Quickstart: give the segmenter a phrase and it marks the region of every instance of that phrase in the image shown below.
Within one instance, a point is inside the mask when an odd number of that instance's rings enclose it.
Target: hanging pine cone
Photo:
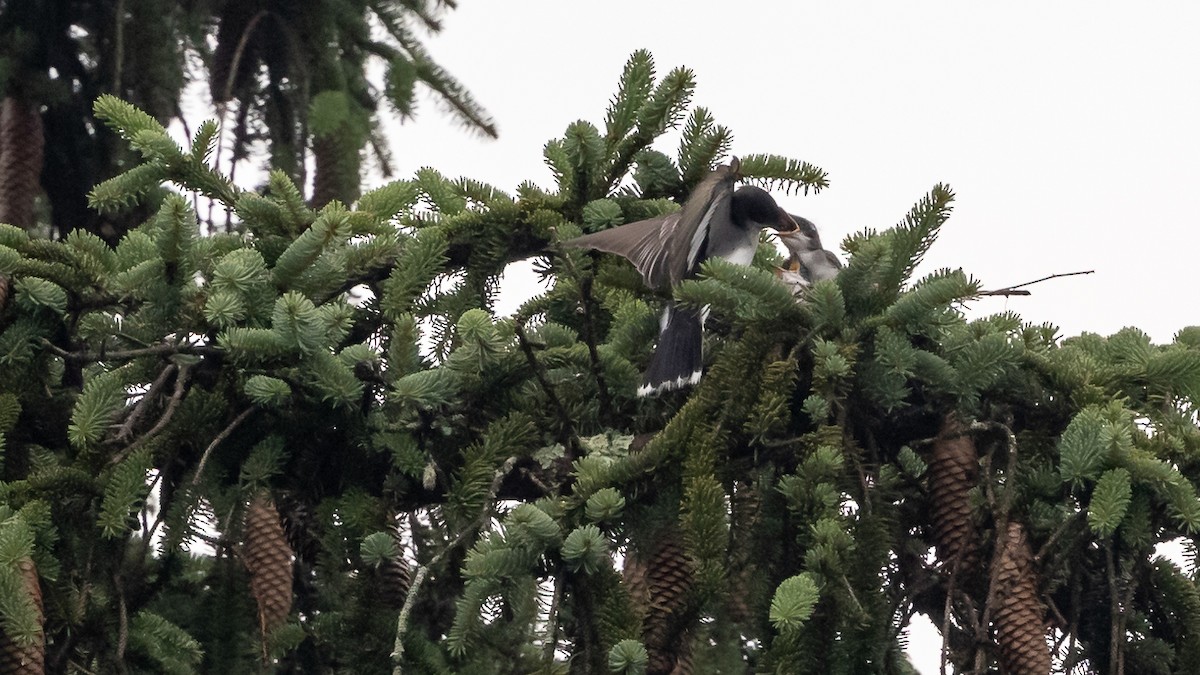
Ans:
[[[978,483],[978,454],[973,440],[957,417],[952,414],[946,417],[938,436],[933,444],[929,468],[929,488],[932,505],[932,520],[938,557],[950,570],[975,571],[980,562],[980,538],[974,522],[969,493]]]
[[[645,574],[649,602],[644,623],[644,641],[649,657],[648,675],[687,675],[690,671],[689,661],[682,656],[688,653],[686,635],[691,591],[693,587],[693,564],[685,551],[679,531],[669,530],[659,534],[654,541],[651,555],[647,559]],[[676,668],[689,668],[682,671]]]
[[[377,570],[378,590],[381,602],[389,607],[396,608],[402,607],[408,593],[411,581],[411,568],[403,553],[403,544],[399,532],[393,528],[391,532],[394,539],[397,553],[382,563]]]
[[[1051,657],[1045,637],[1045,609],[1038,594],[1038,584],[1031,546],[1023,526],[1016,522],[1010,522],[1007,529],[1007,540],[995,574],[997,588],[994,597],[1000,602],[995,614],[996,634],[1003,672],[1009,675],[1049,675],[1051,668]]]
[[[275,628],[286,621],[291,609],[292,599],[293,564],[292,551],[286,541],[278,512],[272,500],[263,493],[252,498],[246,512],[243,555],[250,578],[251,591],[258,604],[260,626],[264,639]]]
[[[0,274],[0,311],[3,311],[7,307],[11,289],[10,280],[8,276]]]
[[[33,642],[26,644],[19,644],[11,640],[0,632],[0,673],[16,675],[41,675],[44,671],[44,635],[42,629],[44,622],[44,613],[41,592],[36,567],[31,558],[26,557],[16,563],[22,575],[24,590],[33,601],[36,611],[38,630]]]
[[[694,661],[689,636],[685,633],[680,641],[679,647],[676,651],[675,656],[675,665],[671,670],[669,675],[691,675],[695,672],[694,667]]]
[[[34,206],[36,198],[40,191],[40,178],[43,162],[44,139],[41,114],[36,106],[9,95],[0,104],[0,222],[27,229],[34,225]]]
[[[646,576],[646,563],[631,547],[624,558],[622,574],[622,581],[628,593],[634,610],[637,615],[644,619],[649,610],[650,594]]]

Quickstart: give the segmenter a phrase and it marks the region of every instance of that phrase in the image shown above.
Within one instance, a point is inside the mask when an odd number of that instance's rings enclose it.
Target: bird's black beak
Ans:
[[[777,221],[773,228],[779,233],[792,232],[797,231],[799,227],[795,220],[784,209],[780,208],[777,211]]]

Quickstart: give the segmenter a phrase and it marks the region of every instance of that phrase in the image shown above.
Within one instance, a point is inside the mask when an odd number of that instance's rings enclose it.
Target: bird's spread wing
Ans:
[[[664,266],[666,255],[663,244],[678,227],[680,212],[623,225],[599,232],[582,236],[563,242],[564,246],[593,249],[620,255],[631,261],[638,270],[647,285],[653,287],[667,287],[670,283],[656,283],[669,278]]]
[[[693,191],[680,212],[624,225],[562,242],[566,246],[594,249],[617,254],[629,259],[639,271],[647,285],[654,288],[667,288],[678,284],[701,258],[706,245],[708,232],[714,219],[730,219],[730,204],[737,167],[721,166],[708,175]]]

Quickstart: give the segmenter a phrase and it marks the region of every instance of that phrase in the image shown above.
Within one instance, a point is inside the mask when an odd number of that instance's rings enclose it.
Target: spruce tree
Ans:
[[[131,102],[163,124],[182,119],[184,103],[210,99],[230,122],[224,142],[217,144],[223,165],[237,167],[266,154],[268,166],[284,171],[299,186],[307,183],[305,158],[310,147],[316,167],[314,202],[319,207],[331,200],[354,201],[368,155],[385,175],[390,175],[390,161],[379,115],[415,116],[417,92],[427,88],[465,128],[495,136],[495,125],[462,84],[441,68],[424,47],[417,31],[437,33],[445,13],[457,4],[448,0],[97,0],[22,0],[0,3],[0,222],[63,237],[80,228],[114,244],[155,210],[150,203],[119,211],[89,209],[87,195],[92,186],[137,164],[126,145],[91,113],[92,102],[106,93]],[[381,63],[386,81],[382,88],[368,81],[368,67]]]
[[[273,171],[263,191],[240,190],[208,164],[217,127],[199,127],[189,149],[177,147],[154,116],[112,96],[98,99],[94,111],[143,159],[90,193],[93,208],[116,212],[171,186],[152,216],[113,245],[80,230],[55,243],[0,225],[0,502],[0,660],[16,672],[795,673],[911,673],[904,629],[919,611],[944,632],[943,660],[957,672],[1191,673],[1200,665],[1200,598],[1194,573],[1156,555],[1157,544],[1181,539],[1191,552],[1200,522],[1197,477],[1200,328],[1183,328],[1170,345],[1155,345],[1138,329],[1064,339],[1009,312],[968,321],[963,306],[980,295],[980,283],[960,269],[913,275],[950,215],[954,193],[938,184],[892,227],[848,236],[846,269],[796,296],[773,275],[781,258],[766,241],[749,269],[714,260],[673,292],[677,302],[710,308],[707,373],[695,389],[648,400],[634,396],[662,302],[623,260],[558,247],[571,236],[669,212],[732,147],[732,133],[691,101],[695,77],[683,67],[658,77],[649,53],[633,54],[601,125],[578,120],[543,148],[557,185],[520,184],[513,193],[429,168],[359,196],[352,207],[334,199],[315,210],[284,170]],[[742,174],[773,189],[815,192],[829,183],[819,167],[772,154],[741,155]],[[493,311],[499,276],[509,262],[533,257],[549,287],[506,318]],[[237,215],[236,230],[203,237],[187,195],[207,196]],[[677,152],[668,155],[662,136],[682,125]]]

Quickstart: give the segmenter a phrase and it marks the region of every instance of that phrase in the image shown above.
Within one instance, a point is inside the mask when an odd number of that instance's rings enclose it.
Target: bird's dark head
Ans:
[[[797,224],[775,201],[767,191],[754,186],[747,185],[739,188],[732,197],[731,212],[734,222],[741,227],[758,229],[772,228],[781,232],[791,231],[797,229]]]

